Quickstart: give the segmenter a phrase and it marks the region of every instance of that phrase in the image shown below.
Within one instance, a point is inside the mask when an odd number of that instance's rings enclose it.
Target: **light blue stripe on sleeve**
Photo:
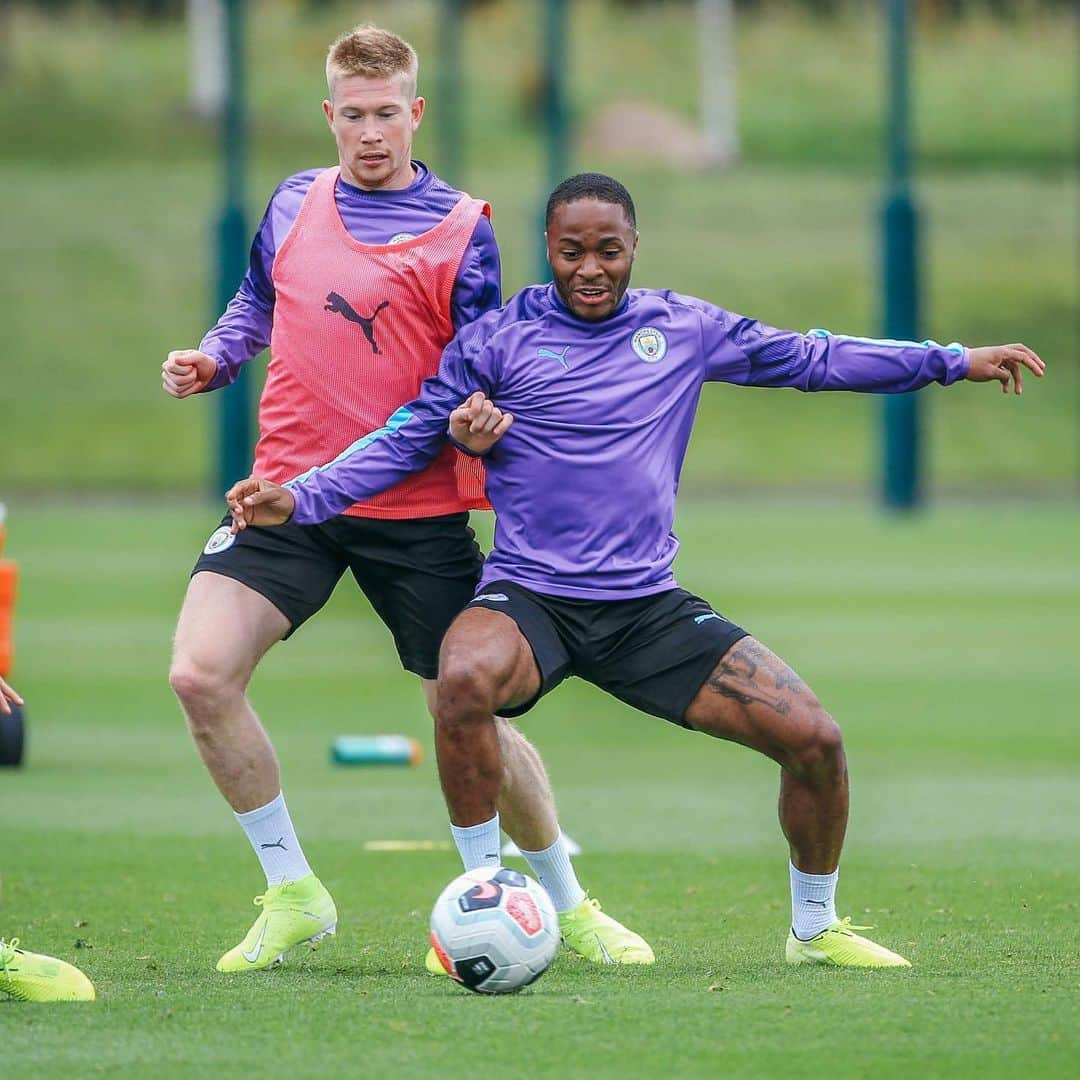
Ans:
[[[285,483],[286,488],[302,483],[313,475],[320,473],[345,460],[381,439],[396,432],[414,418],[414,414],[406,407],[401,407],[390,416],[384,426],[369,433],[349,446],[331,462],[315,467]]]
[[[956,341],[945,346],[931,340],[919,342],[890,339],[876,339],[847,335],[837,335],[823,329],[816,328],[808,331],[806,336],[823,337],[835,337],[871,345],[889,346],[899,348],[941,348],[955,355],[962,356],[964,352],[964,346]]]

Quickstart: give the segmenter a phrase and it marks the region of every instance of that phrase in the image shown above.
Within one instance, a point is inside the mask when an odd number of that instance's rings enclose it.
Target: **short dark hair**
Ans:
[[[581,173],[562,181],[550,194],[546,207],[545,226],[549,225],[554,213],[559,206],[585,199],[592,199],[621,206],[632,228],[636,228],[636,216],[634,204],[629,192],[623,184],[608,175],[597,173]]]

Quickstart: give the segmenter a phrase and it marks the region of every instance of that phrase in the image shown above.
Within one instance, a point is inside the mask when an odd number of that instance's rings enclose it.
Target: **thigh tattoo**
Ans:
[[[785,717],[800,698],[804,700],[810,696],[808,688],[801,678],[778,657],[754,638],[746,637],[737,642],[722,659],[707,680],[706,687],[720,696],[734,700],[745,706],[764,705]]]

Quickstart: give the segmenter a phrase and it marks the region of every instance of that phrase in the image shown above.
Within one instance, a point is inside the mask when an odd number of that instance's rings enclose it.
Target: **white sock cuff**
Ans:
[[[567,912],[578,906],[586,895],[578,880],[569,855],[564,835],[560,830],[557,840],[548,848],[540,851],[521,851],[540,883],[549,893],[557,912]]]
[[[827,929],[836,920],[835,897],[838,874],[838,869],[829,874],[819,875],[803,873],[789,861],[792,905],[792,933],[800,940],[808,940]]]
[[[311,873],[285,803],[283,793],[279,792],[275,799],[266,805],[247,812],[233,814],[247,836],[266,876],[268,886],[301,879]]]
[[[278,795],[268,804],[246,812],[233,812],[237,820],[242,826],[253,825],[285,808],[283,793],[279,791]]]
[[[789,862],[790,873],[792,882],[798,886],[802,895],[813,900],[816,892],[831,893],[835,892],[839,872],[838,868],[829,874],[822,875],[806,874]]]
[[[521,855],[526,858],[535,857],[549,857],[557,853],[564,842],[564,834],[560,831],[555,842],[547,848],[536,851],[527,850],[519,847]]]
[[[460,827],[451,823],[450,829],[466,871],[487,866],[500,866],[501,837],[499,816],[497,812],[489,821],[466,827]]]

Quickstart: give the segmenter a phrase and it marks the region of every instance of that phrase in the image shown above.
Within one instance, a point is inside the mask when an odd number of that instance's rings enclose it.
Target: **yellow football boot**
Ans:
[[[652,949],[644,939],[604,913],[597,899],[586,896],[577,906],[569,911],[559,913],[559,925],[563,944],[570,950],[595,963],[628,965],[655,963],[655,957]]]
[[[425,968],[429,974],[437,976],[443,976],[448,974],[437,954],[433,947],[428,950],[425,959]]]
[[[255,897],[254,904],[263,910],[241,943],[223,955],[217,965],[217,970],[224,973],[235,973],[267,969],[282,962],[285,953],[295,946],[307,942],[314,948],[327,936],[336,934],[337,913],[333,898],[313,873],[299,880],[270,887],[265,894]]]
[[[814,964],[831,966],[865,968],[911,967],[908,960],[884,947],[855,933],[855,930],[874,929],[869,926],[855,926],[847,917],[833,923],[829,928],[807,941],[799,940],[789,931],[786,947],[786,959],[789,964]]]
[[[0,941],[0,991],[20,1000],[36,1002],[56,1002],[95,1001],[95,989],[87,976],[74,966],[58,959],[25,951],[19,948],[19,939],[13,938],[10,942]]]

